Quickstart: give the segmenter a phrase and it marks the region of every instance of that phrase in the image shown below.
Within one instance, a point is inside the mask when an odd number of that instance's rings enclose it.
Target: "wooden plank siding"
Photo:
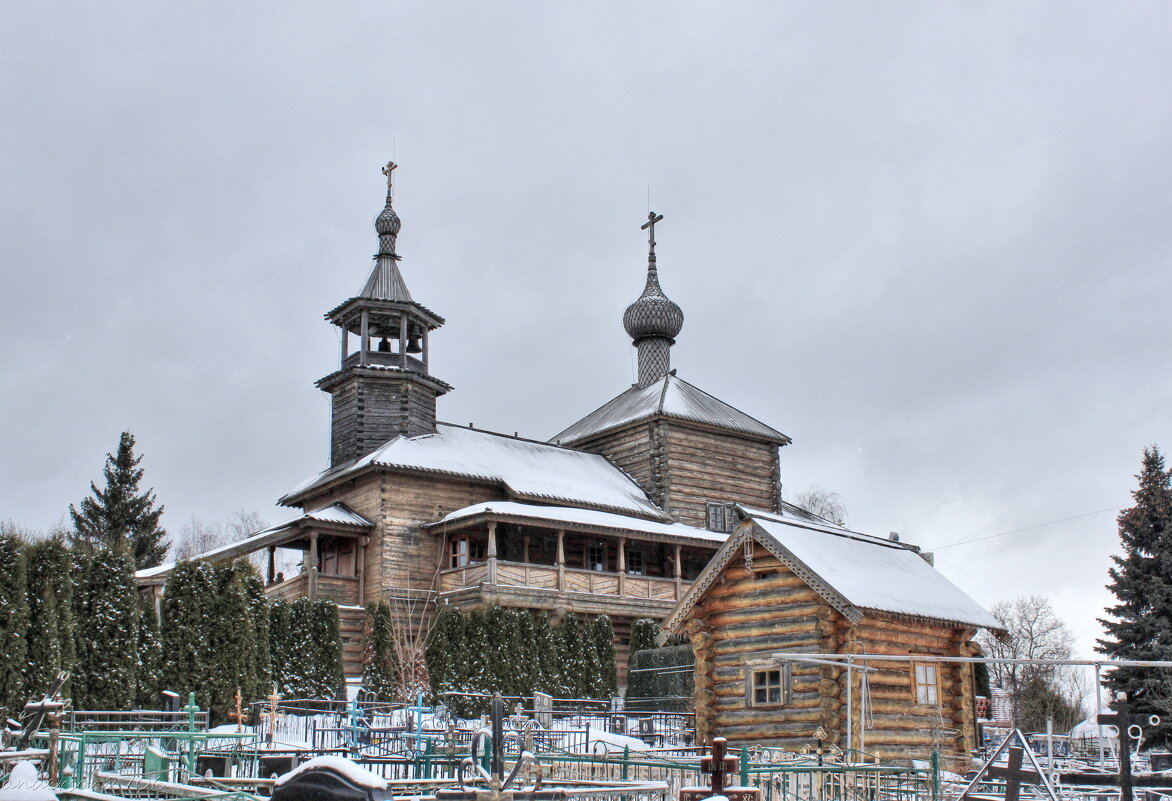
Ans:
[[[779,497],[777,473],[778,445],[727,433],[688,425],[674,420],[664,424],[667,463],[666,504],[669,511],[678,521],[700,527],[707,526],[707,502],[738,503],[764,510],[776,510]]]
[[[852,681],[851,743],[885,759],[926,758],[934,749],[958,759],[976,746],[973,712],[973,677],[970,665],[938,665],[937,704],[918,704],[911,661],[873,663],[877,671],[868,674],[871,715],[863,731],[861,673],[829,665],[791,663],[790,702],[760,706],[751,702],[751,675],[754,670],[770,669],[767,661],[777,652],[854,653],[861,665],[867,654],[921,654],[969,656],[972,630],[931,621],[919,621],[870,612],[854,625],[762,546],[755,543],[751,573],[741,557],[733,559],[693,609],[685,628],[696,653],[696,704],[698,735],[702,742],[715,736],[793,750],[814,743],[813,732],[820,725],[840,747],[847,747],[847,681]]]

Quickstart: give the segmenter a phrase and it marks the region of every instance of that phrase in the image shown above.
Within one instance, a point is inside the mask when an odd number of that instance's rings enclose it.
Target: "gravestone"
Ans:
[[[728,743],[724,737],[713,738],[710,754],[701,758],[700,771],[711,776],[710,787],[684,787],[679,790],[678,801],[703,801],[717,795],[726,797],[730,801],[761,801],[761,789],[756,787],[729,787],[726,778],[730,775],[735,776],[739,767],[739,761],[737,757],[726,753]]]

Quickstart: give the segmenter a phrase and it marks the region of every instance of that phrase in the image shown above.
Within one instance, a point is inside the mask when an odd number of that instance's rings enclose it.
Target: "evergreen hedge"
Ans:
[[[694,688],[694,654],[690,645],[679,645],[660,648],[644,649],[632,655],[630,662],[631,671],[628,678],[627,707],[635,709],[684,710],[693,696]]]
[[[88,549],[79,558],[81,580],[75,598],[77,669],[73,684],[74,705],[79,709],[118,710],[130,709],[135,701],[137,668],[139,603],[134,576],[134,564],[127,548],[98,545]]]
[[[27,601],[27,565],[22,541],[13,534],[1,534],[0,539],[0,721],[5,716],[16,716],[23,707],[26,671],[28,667],[27,637],[29,624],[29,609]]]
[[[29,620],[28,629],[28,664],[24,693],[26,699],[46,692],[61,670],[75,670],[75,635],[73,602],[74,586],[73,558],[63,535],[60,534],[32,542],[27,547]],[[64,695],[70,692],[71,684],[67,683],[63,690]]]

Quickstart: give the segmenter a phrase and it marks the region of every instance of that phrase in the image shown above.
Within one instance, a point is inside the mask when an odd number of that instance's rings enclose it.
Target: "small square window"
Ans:
[[[737,517],[731,504],[709,502],[706,507],[707,511],[707,521],[706,526],[709,530],[721,532],[730,532],[737,526]]]
[[[928,663],[914,663],[914,679],[917,705],[938,705],[939,701],[938,688],[938,670],[937,665]]]
[[[753,671],[750,701],[752,706],[759,706],[789,703],[791,675],[789,665],[779,668]]]
[[[626,568],[628,574],[633,575],[640,576],[644,574],[644,556],[642,550],[630,549],[626,553]]]

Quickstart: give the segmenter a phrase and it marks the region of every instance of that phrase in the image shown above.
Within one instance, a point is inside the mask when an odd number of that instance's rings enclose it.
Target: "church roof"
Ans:
[[[671,373],[645,387],[633,386],[601,407],[556,435],[549,441],[567,444],[572,444],[639,421],[661,415],[666,417],[695,422],[743,433],[753,437],[787,445],[792,440],[784,434],[738,410]]]
[[[601,456],[524,439],[439,422],[436,433],[412,437],[396,437],[359,460],[321,473],[290,491],[280,502],[289,503],[316,488],[375,466],[427,473],[457,476],[501,484],[512,497],[541,502],[557,502],[660,520],[667,519],[665,514],[648,499],[644,491],[625,473]]]
[[[998,630],[1003,626],[987,611],[929,564],[914,546],[855,532],[826,521],[785,511],[773,513],[737,507],[746,518],[716,554],[695,583],[664,622],[664,632],[678,627],[748,540],[755,539],[848,619],[858,623],[865,609]]]
[[[728,535],[679,523],[665,523],[589,509],[536,505],[504,501],[491,501],[477,504],[453,511],[437,522],[428,524],[424,528],[432,529],[471,520],[481,516],[497,518],[518,518],[548,523],[553,527],[561,525],[577,525],[594,529],[612,529],[618,531],[638,532],[673,539],[702,540],[708,547],[724,542]]]
[[[375,264],[365,284],[357,297],[368,299],[411,303],[412,298],[399,269],[396,259],[381,256],[375,260]]]

